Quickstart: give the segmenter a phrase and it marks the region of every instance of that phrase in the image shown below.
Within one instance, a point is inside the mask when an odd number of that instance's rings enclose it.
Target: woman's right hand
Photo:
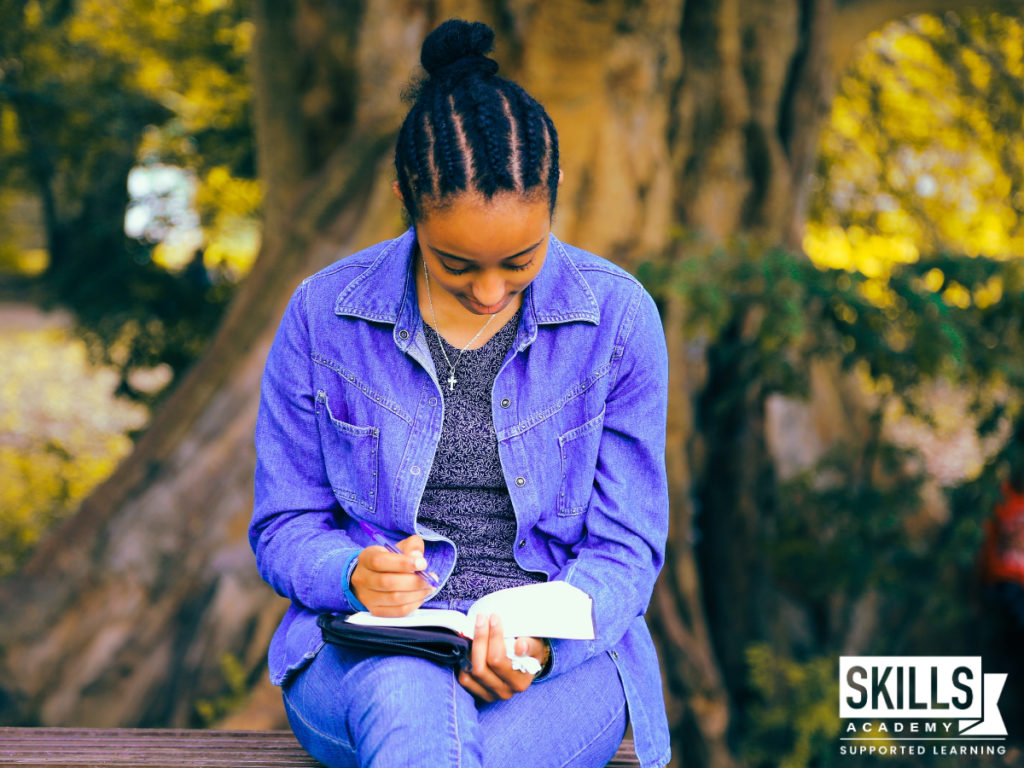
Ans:
[[[394,617],[407,615],[420,606],[435,589],[414,573],[419,570],[426,570],[428,566],[424,556],[424,544],[421,537],[413,535],[395,544],[403,554],[394,553],[379,545],[368,546],[358,555],[357,564],[351,575],[350,586],[357,599],[375,616]]]

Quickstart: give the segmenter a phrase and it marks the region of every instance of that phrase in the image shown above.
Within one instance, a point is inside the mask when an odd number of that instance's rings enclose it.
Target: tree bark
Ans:
[[[562,238],[633,268],[646,259],[686,259],[695,251],[745,233],[767,242],[800,245],[809,176],[835,76],[833,41],[861,18],[864,34],[888,18],[874,0],[836,4],[834,0],[636,0],[474,3],[370,0],[351,2],[254,0],[257,139],[266,195],[263,249],[209,350],[158,413],[131,457],[83,504],[77,515],[48,537],[23,570],[0,588],[0,722],[99,726],[196,724],[195,704],[225,693],[221,662],[228,653],[259,677],[269,638],[284,606],[258,578],[245,533],[251,509],[254,425],[262,365],[282,310],[298,280],[335,259],[400,231],[400,211],[391,194],[391,145],[404,109],[397,96],[413,70],[424,34],[449,15],[481,19],[495,26],[503,70],[545,103],[559,131],[565,177],[554,227]],[[670,355],[671,396],[667,457],[673,513],[668,558],[649,613],[662,658],[676,755],[687,765],[736,766],[730,740],[732,706],[743,685],[743,648],[766,633],[772,603],[758,586],[760,514],[772,471],[764,433],[764,394],[753,384],[725,430],[714,410],[719,382],[743,374],[743,360],[717,360],[683,332],[687,308],[671,295],[661,300]],[[675,224],[701,236],[681,246],[671,240]],[[741,342],[752,326],[740,317],[732,330]]]

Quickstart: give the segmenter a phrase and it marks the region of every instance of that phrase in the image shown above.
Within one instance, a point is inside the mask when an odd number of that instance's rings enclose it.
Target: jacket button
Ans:
[[[520,487],[524,486],[526,482],[525,478],[521,476],[517,476],[515,480],[516,485]]]
[[[521,539],[518,545],[520,549],[524,548],[526,544],[526,540],[525,539]]]
[[[420,467],[416,465],[412,465],[410,469],[411,474],[416,475],[420,474]]]
[[[437,398],[436,397],[433,397],[429,398],[428,402],[430,406],[436,406],[437,402]]]
[[[510,406],[510,402],[511,402],[509,398],[504,398],[500,401],[500,405],[504,408],[508,408]]]
[[[409,337],[409,333],[407,330],[403,329],[399,331],[399,337],[404,340],[408,338]]]

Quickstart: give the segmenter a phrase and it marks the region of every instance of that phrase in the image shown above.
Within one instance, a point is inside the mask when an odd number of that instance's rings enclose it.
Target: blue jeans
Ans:
[[[463,768],[603,766],[612,758],[628,726],[625,698],[616,667],[604,652],[563,674],[534,684],[505,702],[479,703],[458,682],[452,670],[415,657],[378,655],[326,644],[310,664],[284,686],[283,693],[286,712],[297,739],[312,756],[331,768],[401,768],[456,766]]]

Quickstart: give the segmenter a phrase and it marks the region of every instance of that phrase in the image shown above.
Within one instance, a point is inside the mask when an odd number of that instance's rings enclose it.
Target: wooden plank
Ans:
[[[290,731],[233,731],[145,729],[0,728],[0,765],[27,768],[211,768],[317,768],[320,764],[307,755]],[[626,768],[637,765],[631,739],[626,739],[607,768]]]
[[[320,765],[305,753],[290,731],[257,732],[153,729],[0,728],[0,765],[21,766],[25,768],[52,768],[56,766],[79,768],[129,767],[154,768],[315,768]]]
[[[605,768],[639,768],[639,762],[634,753],[634,744],[632,738],[626,738],[620,745],[615,755]]]

